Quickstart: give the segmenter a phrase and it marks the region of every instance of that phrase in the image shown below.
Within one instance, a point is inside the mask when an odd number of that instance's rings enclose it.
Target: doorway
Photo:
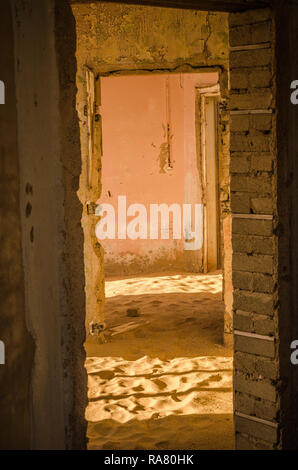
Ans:
[[[223,288],[220,253],[220,227],[218,135],[218,104],[220,100],[219,73],[211,70],[203,73],[124,74],[98,77],[95,88],[101,92],[97,100],[102,132],[102,197],[96,202],[101,216],[95,231],[104,251],[105,267],[105,328],[100,337],[90,338],[86,342],[89,401],[87,410],[89,449],[230,449],[234,447],[232,409],[232,350],[223,344],[224,314]],[[154,219],[154,209],[159,212]]]

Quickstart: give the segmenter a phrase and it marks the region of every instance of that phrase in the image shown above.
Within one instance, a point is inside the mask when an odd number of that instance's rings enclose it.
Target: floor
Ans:
[[[224,303],[222,299],[222,276],[220,272],[206,275],[187,273],[166,273],[142,276],[106,279],[106,342],[101,344],[93,342],[86,345],[87,357],[86,366],[88,374],[89,402],[86,413],[90,449],[124,450],[139,449],[234,449],[232,409],[232,351],[222,345]]]

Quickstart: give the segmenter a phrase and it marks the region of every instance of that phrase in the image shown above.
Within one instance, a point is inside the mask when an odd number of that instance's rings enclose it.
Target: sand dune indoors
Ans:
[[[89,449],[224,449],[233,448],[232,399],[232,352],[222,345],[223,317],[224,307],[221,294],[222,274],[202,275],[189,273],[169,274],[118,278],[110,278],[106,283],[106,315],[107,327],[105,344],[86,344],[88,358],[86,362],[89,390],[89,404],[86,411],[88,426]],[[132,318],[127,316],[127,308],[138,310],[139,316]]]

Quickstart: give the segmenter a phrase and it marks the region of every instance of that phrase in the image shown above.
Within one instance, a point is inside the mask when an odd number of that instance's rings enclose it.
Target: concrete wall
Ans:
[[[202,272],[202,250],[190,250],[186,259],[185,254],[182,219],[180,224],[181,236],[179,240],[173,238],[173,226],[168,240],[159,239],[151,241],[149,232],[150,214],[150,204],[179,204],[182,218],[183,204],[203,204],[201,189],[203,183],[199,171],[200,150],[197,146],[197,133],[201,131],[198,118],[196,86],[215,86],[218,82],[218,73],[171,74],[101,77],[101,107],[103,142],[102,173],[102,196],[98,202],[112,204],[115,210],[116,226],[118,226],[118,195],[126,195],[127,207],[131,204],[143,204],[147,211],[148,229],[146,233],[147,239],[118,239],[118,230],[115,239],[102,240],[101,244],[105,250],[105,274],[130,274],[178,269],[182,270],[190,269]],[[216,131],[212,136],[216,146]],[[192,223],[194,228],[194,213]]]
[[[20,196],[20,185],[17,139],[17,115],[15,90],[14,51],[13,23],[9,1],[3,1],[1,5],[0,28],[0,42],[3,46],[0,56],[0,78],[5,84],[6,104],[0,106],[0,210],[1,217],[0,230],[0,262],[1,266],[0,275],[0,339],[5,345],[6,361],[5,365],[0,365],[0,383],[1,395],[0,418],[1,425],[0,444],[0,449],[25,449],[30,447],[30,422],[29,409],[31,401],[30,394],[30,380],[34,350],[34,345],[26,324],[24,290],[24,275],[22,261],[20,210],[19,200]]]
[[[7,364],[1,368],[1,447],[47,449],[83,448],[85,444],[84,408],[86,403],[86,379],[84,365],[84,285],[83,238],[80,224],[82,208],[76,195],[80,171],[79,131],[75,111],[75,30],[70,8],[65,2],[58,2],[56,11],[54,0],[14,1],[10,4],[13,15],[14,34],[12,34],[9,6],[6,2],[0,17],[4,24],[1,33],[5,51],[2,55],[4,75],[0,78],[7,81],[8,105],[1,109],[1,180],[3,187],[1,203],[3,237],[2,276],[5,280],[1,301],[2,321],[1,338],[7,345]]]
[[[152,68],[155,70],[159,68],[173,68],[187,63],[194,66],[205,65],[228,65],[228,42],[227,15],[190,10],[170,9],[94,2],[86,4],[73,4],[73,11],[77,22],[78,40],[78,51],[77,55],[80,77],[84,79],[81,67],[86,63],[98,72],[102,73],[115,70]]]

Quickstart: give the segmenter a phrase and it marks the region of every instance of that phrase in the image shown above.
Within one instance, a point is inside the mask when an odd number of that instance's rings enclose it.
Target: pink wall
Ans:
[[[216,84],[218,79],[217,72],[204,74],[136,75],[101,78],[103,138],[102,179],[102,196],[99,202],[113,204],[117,214],[118,195],[125,195],[127,199],[127,206],[134,203],[140,203],[146,205],[149,216],[149,203],[181,204],[201,202],[199,179],[197,163],[195,108],[195,87]],[[182,269],[184,265],[184,240],[158,240],[105,240],[101,241],[105,251],[105,265],[107,274],[146,272],[177,268]],[[171,169],[167,165],[167,132],[169,124],[170,141]]]

